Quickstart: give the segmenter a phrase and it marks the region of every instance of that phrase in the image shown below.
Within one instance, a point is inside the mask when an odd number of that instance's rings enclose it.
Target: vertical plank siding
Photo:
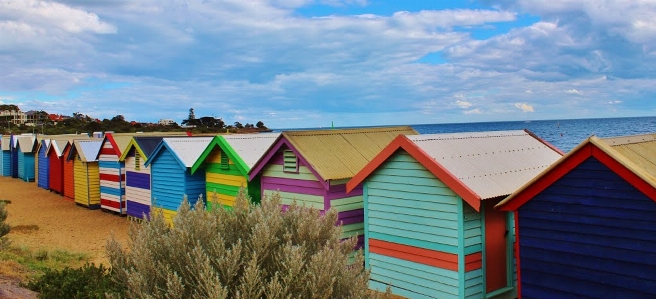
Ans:
[[[99,155],[99,173],[101,204],[101,208],[122,214],[126,214],[125,191],[124,187],[125,179],[123,163],[119,161],[118,157],[115,153],[112,144],[107,138],[104,142]]]
[[[126,199],[127,215],[135,218],[142,219],[144,215],[149,215],[151,204],[151,195],[150,168],[145,167],[145,158],[141,157],[139,164],[139,170],[136,169],[135,149],[133,148],[124,161],[126,181],[125,186],[125,195]]]
[[[63,190],[63,157],[57,156],[55,150],[51,150],[48,155],[49,159],[49,189],[57,193],[61,194]]]
[[[67,158],[71,150],[73,145],[71,144],[67,146],[63,153],[62,159],[63,163],[63,192],[64,197],[73,200],[75,199],[74,172],[73,160],[68,160]]]
[[[47,190],[49,187],[49,158],[46,152],[47,147],[44,141],[41,141],[41,145],[37,154],[39,158],[38,159],[38,177],[37,186]]]
[[[35,179],[35,157],[33,152],[29,152],[25,153],[18,149],[18,177],[23,180],[27,182],[33,182]]]
[[[521,285],[522,298],[656,298],[656,216],[656,203],[591,156],[576,168],[568,173],[532,199],[520,207],[518,214]]]
[[[98,162],[84,162],[80,160],[79,154],[76,153],[74,159],[72,160],[74,167],[75,193],[75,203],[91,209],[95,209],[100,208],[100,194],[99,173]]]

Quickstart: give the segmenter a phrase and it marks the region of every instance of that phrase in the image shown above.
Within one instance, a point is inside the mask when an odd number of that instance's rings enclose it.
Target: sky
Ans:
[[[102,119],[121,114],[128,120],[152,123],[164,118],[182,121],[193,107],[196,117],[213,116],[231,122],[254,123],[261,120],[270,128],[388,125],[639,116],[656,116],[656,1],[568,0],[466,1],[416,0],[393,1],[371,0],[62,0],[58,1],[0,0],[0,104],[17,104],[23,111],[39,110],[70,115],[75,111]]]

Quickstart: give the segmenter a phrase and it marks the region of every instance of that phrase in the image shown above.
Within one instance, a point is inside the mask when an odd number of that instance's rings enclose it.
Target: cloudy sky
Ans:
[[[652,0],[619,1],[607,0],[520,0],[516,1],[360,0],[63,0],[58,1],[0,0],[0,103],[17,104],[24,111],[33,109],[68,114],[79,112],[103,119],[122,113],[128,120],[151,121],[172,117],[179,123],[193,106],[197,116],[220,116],[227,122],[262,122],[273,128],[329,126],[332,121],[341,126],[411,124],[656,115],[656,2]]]

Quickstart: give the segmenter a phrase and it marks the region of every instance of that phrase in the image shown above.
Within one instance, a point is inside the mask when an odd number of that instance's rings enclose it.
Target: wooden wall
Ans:
[[[55,150],[51,150],[48,155],[49,159],[49,189],[60,194],[62,193],[63,189],[63,157],[58,157],[55,152]]]
[[[305,204],[309,207],[324,211],[325,205],[324,203],[325,189],[311,171],[306,164],[299,160],[299,169],[298,173],[283,172],[283,155],[281,149],[269,162],[269,164],[264,166],[261,172],[261,185],[262,195],[269,196],[279,190],[283,205],[289,205],[295,200],[300,204]]]
[[[597,160],[591,157],[519,208],[518,212],[521,288],[521,298],[656,298],[656,203],[647,197]]]
[[[38,186],[44,189],[49,189],[49,158],[46,154],[47,147],[43,141],[37,154],[39,158],[37,164],[38,171],[38,175],[37,186]]]
[[[77,152],[73,161],[74,165],[75,193],[75,201],[76,203],[87,207],[91,209],[95,209],[100,208],[100,192],[99,173],[98,162],[84,162],[79,159]]]
[[[481,224],[480,218],[472,215],[473,209],[468,209],[461,199],[449,188],[413,158],[404,152],[398,152],[373,173],[365,183],[365,237],[365,260],[367,267],[372,269],[370,284],[373,288],[383,290],[391,282],[394,294],[412,298],[481,298],[484,291],[481,274],[482,262],[481,233],[477,231]],[[464,214],[472,216],[465,224]]]
[[[73,200],[75,199],[75,190],[74,169],[73,160],[68,160],[67,158],[72,148],[72,144],[67,146],[63,153],[62,159],[63,163],[63,193],[64,197]]]
[[[219,203],[225,207],[232,207],[240,188],[245,187],[252,201],[259,202],[260,196],[260,186],[255,182],[248,183],[247,176],[238,169],[232,160],[228,158],[228,169],[223,169],[221,165],[221,159],[222,155],[226,155],[217,145],[205,161],[206,182],[207,206],[208,210],[215,204]]]
[[[27,182],[33,182],[35,179],[35,157],[33,152],[25,153],[19,150],[18,153],[18,177],[23,180]]]
[[[150,165],[151,172],[152,202],[153,207],[161,209],[168,223],[172,225],[172,218],[182,202],[185,195],[188,195],[188,202],[193,206],[197,201],[200,194],[205,198],[205,190],[206,186],[205,181],[205,174],[203,170],[197,172],[193,175],[190,175],[190,170],[182,167],[175,158],[173,154],[166,148],[162,148],[157,157],[151,157],[154,161]]]
[[[11,158],[11,168],[10,166],[11,177],[16,178],[18,177],[18,147],[14,147],[13,145],[14,143],[13,139],[18,137],[12,135]]]
[[[145,160],[144,156],[139,158],[139,170],[136,169],[135,149],[133,147],[124,161],[126,180],[125,195],[126,199],[127,215],[141,219],[142,219],[144,214],[150,215],[151,199],[151,192],[150,169],[144,166]]]
[[[109,140],[105,140],[99,154],[99,165],[100,179],[101,208],[107,210],[123,214],[126,214],[125,193],[124,184],[125,180],[123,163],[119,161],[119,157],[115,153],[112,145]]]
[[[10,150],[2,150],[1,155],[2,153],[1,160],[1,165],[0,174],[3,176],[10,176],[11,174],[10,170],[11,160],[11,154]],[[3,137],[3,142],[9,142],[8,140],[4,140],[4,138]]]

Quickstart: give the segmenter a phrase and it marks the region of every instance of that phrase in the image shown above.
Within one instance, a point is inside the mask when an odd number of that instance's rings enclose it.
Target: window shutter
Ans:
[[[221,169],[229,169],[229,161],[228,157],[225,152],[221,152]]]
[[[135,151],[135,170],[139,171],[140,169],[140,155],[138,151]]]
[[[298,159],[294,152],[290,150],[284,150],[283,153],[284,162],[283,167],[283,172],[294,173],[298,173],[299,169],[298,164]]]

